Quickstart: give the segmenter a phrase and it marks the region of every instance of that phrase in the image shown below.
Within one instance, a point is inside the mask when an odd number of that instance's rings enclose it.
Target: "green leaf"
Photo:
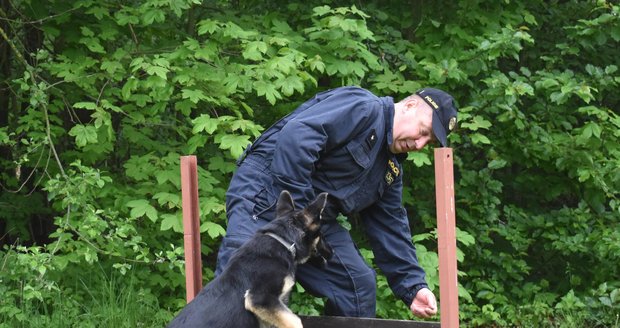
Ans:
[[[91,29],[85,26],[81,26],[83,27],[80,27],[81,32],[83,36],[89,37],[93,37],[95,34]]]
[[[187,148],[186,153],[191,154],[196,153],[196,150],[207,145],[207,141],[208,141],[207,137],[204,135],[193,135],[187,142]]]
[[[483,135],[479,133],[475,133],[470,135],[471,141],[472,139],[473,144],[491,144],[490,140],[484,135]]]
[[[143,21],[145,25],[149,25],[153,23],[154,22],[158,22],[160,23],[165,21],[165,15],[163,11],[159,9],[155,8],[154,8],[147,10],[142,17]]]
[[[605,74],[611,74],[615,73],[618,69],[619,68],[615,65],[610,65],[605,68]]]
[[[507,165],[507,161],[502,159],[495,159],[488,163],[488,168],[494,170],[502,168],[506,166]]]
[[[248,146],[249,142],[249,136],[245,135],[225,135],[221,138],[220,149],[230,149],[231,154],[234,158],[238,158],[242,154],[244,149]]]
[[[615,304],[620,304],[620,288],[618,288],[613,290],[612,290],[610,294],[610,300]]]
[[[81,108],[85,109],[94,110],[98,107],[97,106],[94,102],[78,102],[73,105],[74,108]]]
[[[281,90],[283,95],[288,96],[292,96],[296,89],[299,93],[303,93],[304,89],[304,85],[300,78],[296,76],[289,76],[280,83],[280,80],[277,85],[281,85]]]
[[[240,101],[240,103],[243,108],[249,116],[253,117],[254,115],[254,111],[249,105],[242,101]]]
[[[161,185],[169,181],[170,182],[175,183],[179,176],[179,173],[175,170],[161,170],[157,172],[156,171],[155,176],[158,184]]]
[[[134,25],[139,23],[139,19],[138,17],[134,15],[129,13],[128,10],[121,10],[117,12],[114,14],[116,21],[120,26],[122,26],[129,24],[133,24]]]
[[[203,35],[208,33],[211,34],[215,33],[219,28],[218,23],[219,22],[209,19],[205,19],[207,20],[203,20],[198,23],[198,35]]]
[[[146,72],[150,75],[156,75],[160,77],[165,80],[167,79],[167,74],[169,71],[170,70],[164,67],[154,65],[150,65],[146,68]]]
[[[84,38],[80,39],[80,43],[86,45],[89,50],[93,52],[102,54],[106,53],[105,49],[103,47],[100,43],[98,38],[91,37],[89,38]]]
[[[585,85],[582,85],[577,88],[576,87],[575,93],[583,100],[587,103],[591,103],[589,102],[594,99],[594,97],[592,93],[592,90],[597,90]]]
[[[473,131],[477,131],[479,129],[489,129],[492,125],[490,121],[488,121],[481,116],[477,115],[472,118],[471,122],[466,122],[460,123],[460,127],[469,129]]]
[[[219,122],[217,119],[213,118],[206,114],[202,114],[202,115],[198,117],[192,121],[193,125],[192,133],[197,134],[203,131],[209,134],[213,134],[216,130],[218,126]]]
[[[264,96],[268,100],[270,104],[274,105],[276,103],[276,99],[280,99],[282,98],[279,92],[277,91],[275,86],[271,83],[270,83],[263,81],[258,81],[254,83],[254,86],[256,90],[258,96]]]
[[[153,223],[158,219],[157,211],[147,200],[143,199],[139,199],[137,200],[133,200],[126,203],[126,207],[127,206],[131,208],[130,215],[133,218],[139,218],[143,216],[147,216]]]
[[[182,216],[179,211],[179,213],[177,214],[162,214],[161,217],[161,221],[160,230],[162,231],[166,231],[171,229],[171,228],[176,232],[183,232],[184,230],[182,218]]]
[[[597,138],[600,138],[601,134],[601,127],[597,124],[593,122],[590,122],[585,125],[581,134],[581,138],[585,140],[589,139],[593,136]]]
[[[280,72],[285,74],[289,74],[296,69],[296,63],[292,60],[291,56],[278,56],[280,57],[275,57],[269,60],[266,64],[266,68],[275,72]],[[274,77],[279,75],[273,74]]]
[[[214,156],[216,157],[211,157],[209,162],[208,169],[211,171],[218,171],[224,173],[230,173],[234,171],[235,167],[234,163],[225,160],[223,157],[219,156]]]
[[[208,235],[213,239],[214,239],[218,237],[223,236],[226,234],[226,230],[220,225],[213,222],[204,222],[200,227],[200,232],[207,232]]]
[[[523,17],[524,17],[525,22],[529,23],[527,24],[538,25],[535,16],[528,12],[526,12]]]
[[[314,8],[313,7],[314,16],[322,16],[330,12],[331,10],[330,6],[326,5],[322,6],[318,6]]]
[[[97,143],[98,139],[97,135],[97,131],[95,127],[91,125],[85,126],[81,124],[78,124],[69,131],[69,135],[75,137],[77,147],[83,147],[88,144],[92,144]]]
[[[556,80],[554,79],[546,79],[548,78],[544,79],[540,83],[541,86],[546,89],[549,89],[553,87],[556,87],[561,84]]]
[[[201,100],[207,99],[207,98],[203,91],[198,89],[194,90],[187,89],[183,89],[182,92],[182,97],[189,100],[194,103],[198,103]]]
[[[170,63],[167,59],[160,57],[156,57],[158,58],[153,59],[152,64],[156,65],[161,67],[170,68]]]
[[[92,7],[86,11],[87,14],[91,14],[95,16],[96,18],[100,20],[105,16],[109,16],[109,12],[106,8],[100,7]]]
[[[101,69],[106,71],[110,74],[112,74],[116,72],[117,71],[123,71],[123,67],[121,63],[117,61],[110,61],[104,60],[101,65],[100,67]]]
[[[95,129],[99,129],[100,127],[105,125],[106,126],[110,127],[112,126],[110,113],[103,110],[97,110],[90,116],[95,120],[94,125]]]
[[[261,41],[253,41],[246,44],[242,53],[243,58],[258,61],[263,59],[262,55],[266,53],[268,47],[266,43]]]
[[[325,72],[325,64],[322,60],[319,55],[316,55],[314,59],[309,60],[309,65],[311,69],[312,70],[317,71],[321,73]]]
[[[177,101],[175,104],[175,109],[180,111],[184,116],[190,116],[192,109],[196,108],[196,104],[190,100],[183,100],[181,101]]]
[[[515,91],[518,95],[524,95],[526,94],[534,96],[534,90],[532,86],[526,83],[518,81],[515,81],[513,84]]]
[[[131,76],[123,86],[121,90],[121,94],[123,98],[123,100],[128,100],[131,96],[131,92],[135,90],[136,90],[139,81],[135,78]]]
[[[415,166],[417,167],[421,167],[425,165],[431,165],[431,161],[427,153],[425,152],[409,152],[407,155],[407,160],[413,161]]]
[[[474,236],[467,232],[457,227],[456,230],[456,236],[457,240],[465,246],[470,246],[475,244],[475,240]]]
[[[225,212],[225,204],[220,199],[213,197],[201,197],[199,201],[201,205],[200,207],[200,211],[202,215],[206,215],[212,217],[211,213],[217,214]],[[210,193],[209,188],[203,188],[205,180],[201,178],[200,180],[201,186],[201,190],[207,191],[207,193]]]

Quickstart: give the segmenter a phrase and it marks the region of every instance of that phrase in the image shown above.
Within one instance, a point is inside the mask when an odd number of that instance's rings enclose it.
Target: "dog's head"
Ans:
[[[284,190],[281,193],[277,202],[276,211],[277,218],[286,220],[291,227],[295,228],[295,236],[290,236],[295,239],[296,247],[296,256],[295,261],[302,264],[312,258],[313,263],[317,262],[324,265],[331,256],[332,252],[331,248],[323,241],[321,233],[321,221],[322,213],[327,201],[328,195],[326,192],[320,194],[302,210],[295,210],[295,206],[292,197],[288,191]]]

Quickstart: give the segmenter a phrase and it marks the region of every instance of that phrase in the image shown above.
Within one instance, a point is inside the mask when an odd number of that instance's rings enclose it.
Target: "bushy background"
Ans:
[[[238,155],[264,128],[317,92],[342,85],[358,85],[398,100],[425,85],[451,91],[460,106],[459,129],[451,137],[455,155],[456,195],[459,257],[461,320],[466,326],[571,327],[620,325],[620,121],[619,110],[620,6],[612,1],[481,1],[477,0],[336,2],[330,1],[70,0],[0,0],[0,327],[60,326],[150,327],[164,325],[184,303],[184,284],[179,155],[197,154],[205,283],[212,278],[216,248],[225,230],[224,195]],[[405,173],[405,198],[420,259],[438,296],[432,149],[409,155]],[[378,317],[412,318],[406,306],[393,297],[383,276],[379,278]],[[295,312],[321,314],[323,300],[308,296],[298,285],[292,301]],[[358,238],[365,258],[373,261],[356,218],[344,222]]]

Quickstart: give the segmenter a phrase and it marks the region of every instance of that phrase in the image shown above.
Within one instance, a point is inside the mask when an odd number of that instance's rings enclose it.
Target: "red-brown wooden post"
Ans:
[[[202,288],[202,274],[201,251],[199,217],[198,191],[197,168],[197,161],[196,156],[181,156],[181,175],[182,197],[182,203],[184,234],[184,245],[186,266],[185,270],[186,276],[186,298],[188,303],[197,295]]]
[[[456,248],[456,236],[455,213],[453,161],[453,155],[452,148],[434,148],[435,170],[436,194],[437,223],[438,239],[439,272],[440,306],[441,311],[440,316],[441,328],[454,328],[459,327],[458,292]]]

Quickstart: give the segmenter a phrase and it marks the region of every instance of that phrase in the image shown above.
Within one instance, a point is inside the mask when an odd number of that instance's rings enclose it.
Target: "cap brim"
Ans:
[[[437,111],[433,111],[433,115],[432,126],[433,132],[437,140],[438,140],[442,147],[447,147],[448,145],[447,138],[447,134],[443,125],[437,113]]]

